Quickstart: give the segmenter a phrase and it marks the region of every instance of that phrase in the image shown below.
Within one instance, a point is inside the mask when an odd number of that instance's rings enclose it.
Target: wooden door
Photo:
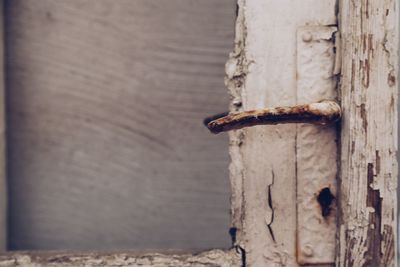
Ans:
[[[197,255],[187,254],[141,254],[83,255],[58,253],[50,255],[12,254],[3,257],[3,262],[33,262],[45,266],[55,261],[61,264],[84,264],[96,259],[99,265],[113,263],[158,266],[172,264],[178,266],[249,266],[253,267],[300,266],[383,266],[396,266],[397,236],[397,119],[399,24],[399,8],[396,1],[350,1],[238,0],[235,47],[227,62],[225,82],[231,96],[231,112],[235,113],[272,107],[291,107],[319,96],[323,96],[341,105],[341,121],[329,126],[296,124],[248,127],[229,132],[231,164],[229,168],[232,188],[231,225],[233,248],[225,251],[214,250]]]
[[[337,149],[331,145],[336,135],[331,135],[321,126],[318,130],[300,125],[262,126],[231,132],[231,176],[233,187],[233,225],[238,231],[237,243],[246,253],[248,266],[295,266],[308,264],[346,266],[397,266],[395,254],[397,243],[397,163],[396,159],[397,143],[397,117],[399,25],[399,9],[396,1],[271,1],[251,1],[241,0],[237,28],[236,51],[231,55],[227,69],[229,90],[234,97],[231,107],[236,112],[273,106],[292,106],[317,95],[334,100],[333,95],[326,90],[328,81],[337,82],[337,100],[342,106],[342,121],[337,126]],[[320,197],[323,192],[329,192],[331,215],[339,218],[336,236],[330,225],[332,218],[325,218],[323,206],[326,199]],[[336,164],[330,157],[337,152],[339,167],[337,179],[329,180],[330,171],[336,171]],[[334,49],[321,45],[327,41],[333,42]],[[322,187],[315,187],[316,183],[324,185],[328,180],[332,182]],[[322,208],[322,214],[314,213],[318,208]],[[333,27],[337,27],[339,33],[333,34]],[[336,245],[330,242],[337,236]]]

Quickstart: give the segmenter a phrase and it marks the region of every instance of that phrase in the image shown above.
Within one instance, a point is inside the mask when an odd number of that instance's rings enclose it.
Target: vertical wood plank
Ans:
[[[283,125],[279,126],[259,126],[230,133],[230,152],[232,160],[230,168],[231,182],[233,187],[232,226],[236,233],[236,244],[245,255],[247,266],[298,266],[296,260],[296,129],[296,125]],[[296,34],[298,27],[309,25],[336,25],[335,1],[253,0],[238,0],[239,10],[236,31],[236,46],[226,66],[227,77],[226,83],[232,96],[231,111],[240,111],[275,106],[293,105],[297,103],[296,82]]]
[[[399,2],[394,0],[370,1],[366,0],[358,1],[340,0],[340,26],[342,38],[342,53],[343,57],[341,81],[341,98],[343,113],[341,136],[341,163],[340,200],[341,204],[340,233],[337,266],[396,266],[395,253],[397,245],[396,231],[397,225],[396,191],[397,185],[397,125],[398,121],[397,110],[398,86]]]

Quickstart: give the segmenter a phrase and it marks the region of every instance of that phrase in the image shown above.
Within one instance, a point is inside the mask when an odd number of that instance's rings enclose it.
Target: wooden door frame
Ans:
[[[396,266],[397,236],[397,133],[398,117],[397,113],[399,26],[399,4],[394,0],[370,1],[366,0],[356,1],[345,0],[325,2],[310,0],[306,3],[318,12],[307,12],[300,16],[312,14],[320,25],[337,25],[341,36],[336,41],[336,53],[341,56],[341,71],[339,77],[340,101],[343,113],[340,129],[340,169],[338,177],[338,229],[336,266]],[[232,236],[235,246],[229,251],[215,250],[199,254],[169,253],[59,253],[8,252],[0,256],[0,264],[7,266],[21,265],[26,266],[78,266],[86,264],[93,266],[103,266],[108,264],[140,266],[144,265],[161,266],[173,262],[175,266],[206,266],[213,264],[220,266],[297,266],[295,238],[288,227],[296,227],[293,195],[284,193],[285,183],[289,190],[295,190],[292,180],[296,162],[290,142],[279,143],[280,139],[260,130],[230,132],[232,163],[230,167],[232,190]],[[289,68],[272,62],[262,62],[265,53],[274,52],[265,45],[266,31],[286,26],[278,24],[270,28],[265,26],[269,19],[265,15],[268,11],[275,14],[277,23],[281,22],[278,16],[287,16],[286,12],[278,2],[257,0],[238,0],[238,17],[236,25],[235,49],[228,60],[226,84],[232,96],[231,111],[238,111],[259,105],[290,105],[294,103],[293,93],[279,77]],[[275,229],[274,243],[263,239],[257,225],[263,225],[266,234],[270,225],[264,223],[272,215],[277,217],[286,215],[288,222],[283,221]],[[266,197],[265,187],[249,187],[249,181],[256,181],[268,187],[278,188],[268,210],[257,209],[259,195]],[[265,147],[280,149],[280,157],[268,150],[256,150],[262,139]],[[266,162],[272,166],[287,165],[274,173],[268,168],[255,168]],[[290,48],[294,37],[286,40],[276,34],[276,41],[282,41],[281,46]],[[293,139],[294,135],[287,131],[276,128],[284,138]],[[0,203],[0,211],[5,214],[5,203],[3,199]],[[301,26],[308,21],[294,17]],[[3,153],[3,173],[1,181],[5,182]],[[304,11],[296,5],[298,14]],[[334,6],[338,12],[332,17]],[[5,240],[5,231],[0,237]],[[4,119],[0,127],[4,130]],[[277,87],[261,86],[271,84]],[[255,228],[245,228],[252,224]],[[294,8],[287,4],[286,9]]]
[[[394,0],[372,1],[354,1],[340,0],[340,24],[342,44],[341,99],[343,114],[341,126],[341,146],[340,199],[339,233],[337,257],[338,266],[396,266],[397,236],[397,196],[398,170],[397,163],[398,117],[397,113],[398,103],[398,86],[399,12],[399,2]]]

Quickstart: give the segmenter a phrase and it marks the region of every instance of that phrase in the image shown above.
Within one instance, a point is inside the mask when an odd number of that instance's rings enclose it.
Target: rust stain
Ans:
[[[364,256],[366,260],[363,266],[381,266],[380,263],[382,255],[381,245],[383,238],[381,232],[382,206],[382,199],[380,196],[380,190],[375,190],[370,186],[374,181],[374,166],[372,163],[368,163],[367,176],[367,196],[366,201],[367,207],[371,207],[375,210],[369,214],[369,226],[367,236],[369,237],[366,241],[367,250]]]
[[[225,116],[212,121],[207,124],[208,129],[213,133],[217,133],[258,125],[273,125],[283,123],[306,123],[325,124],[334,122],[340,119],[341,115],[341,111],[339,106],[336,102],[330,101],[322,101],[322,102],[290,107],[283,107],[269,108],[242,112]]]
[[[207,117],[203,120],[203,124],[206,126],[212,121],[226,116],[229,115],[229,112],[225,112],[217,114]]]

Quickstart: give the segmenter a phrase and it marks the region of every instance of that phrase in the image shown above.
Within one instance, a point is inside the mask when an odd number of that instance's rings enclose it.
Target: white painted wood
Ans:
[[[297,238],[298,262],[304,264],[333,264],[335,260],[336,234],[336,191],[337,161],[336,124],[324,126],[320,125],[298,124],[296,140],[297,208]],[[297,100],[299,104],[329,99],[334,100],[337,96],[336,83],[333,72],[335,60],[334,43],[334,37],[337,31],[337,27],[323,26],[308,26],[299,28],[297,32]]]
[[[207,267],[211,266],[218,267],[242,267],[242,260],[239,254],[234,251],[211,250],[206,252],[196,254],[165,252],[154,253],[148,252],[136,253],[130,252],[108,253],[64,253],[60,252],[40,253],[35,252],[23,253],[12,253],[0,255],[0,266],[5,267],[23,266],[24,267],[48,267],[52,266],[65,267],[96,267],[105,266],[122,267],[126,266],[135,267],[163,267],[167,266],[182,267]]]
[[[230,134],[231,141],[230,152],[232,159],[230,169],[232,188],[232,227],[237,228],[237,245],[246,251],[247,266],[298,266],[296,258],[296,125],[281,125],[279,126],[258,126],[237,131]],[[239,0],[239,13],[236,29],[236,46],[226,66],[227,76],[226,83],[232,96],[231,111],[239,111],[278,106],[290,106],[297,103],[296,80],[296,33],[298,28],[307,25],[332,25],[336,24],[335,1],[317,1],[311,0],[303,1],[285,0],[281,1],[267,0]]]
[[[342,51],[341,97],[343,113],[341,136],[340,207],[341,211],[339,239],[336,266],[396,266],[394,257],[397,244],[395,231],[397,214],[396,208],[397,164],[395,159],[397,151],[397,99],[398,61],[397,57],[398,41],[398,6],[394,0],[374,1],[340,1],[341,16],[340,30],[342,37]],[[307,131],[303,126],[283,125],[279,126],[260,126],[231,132],[230,152],[232,159],[230,169],[232,188],[232,228],[231,234],[236,233],[236,250],[230,251],[237,257],[237,251],[244,251],[247,256],[240,261],[248,266],[298,266],[296,246],[296,203],[299,186],[306,186],[303,180],[297,181],[306,165],[299,166],[304,159],[303,155],[310,152],[298,138],[309,138]],[[238,0],[239,12],[236,27],[236,46],[226,66],[227,77],[226,82],[232,96],[231,111],[239,111],[274,106],[293,105],[315,95],[304,95],[298,90],[306,87],[298,77],[296,71],[300,59],[296,54],[296,30],[306,25],[332,25],[336,23],[335,10],[335,1],[286,1]],[[17,261],[31,263],[40,258],[30,257],[28,253],[21,256],[14,254],[3,259],[4,264],[13,264]],[[331,74],[327,77],[328,97],[334,97]],[[329,139],[325,154],[335,155],[335,148]],[[330,182],[336,166],[326,171]],[[107,259],[95,258],[101,264],[107,263]],[[222,256],[224,266],[231,260]],[[60,257],[61,261],[68,264],[69,258]],[[92,261],[93,257],[86,258],[82,262]],[[326,136],[333,136],[333,129]],[[311,170],[310,174],[316,174],[317,170]],[[328,68],[336,73],[332,66]],[[175,258],[167,258],[168,262]]]
[[[342,45],[341,101],[343,113],[341,136],[341,174],[340,189],[341,217],[339,222],[340,232],[337,266],[396,266],[395,253],[397,245],[397,200],[396,196],[397,180],[397,164],[396,159],[398,135],[397,131],[398,119],[397,111],[398,85],[399,13],[399,2],[395,0],[369,1],[360,1],[340,0],[340,26]]]

